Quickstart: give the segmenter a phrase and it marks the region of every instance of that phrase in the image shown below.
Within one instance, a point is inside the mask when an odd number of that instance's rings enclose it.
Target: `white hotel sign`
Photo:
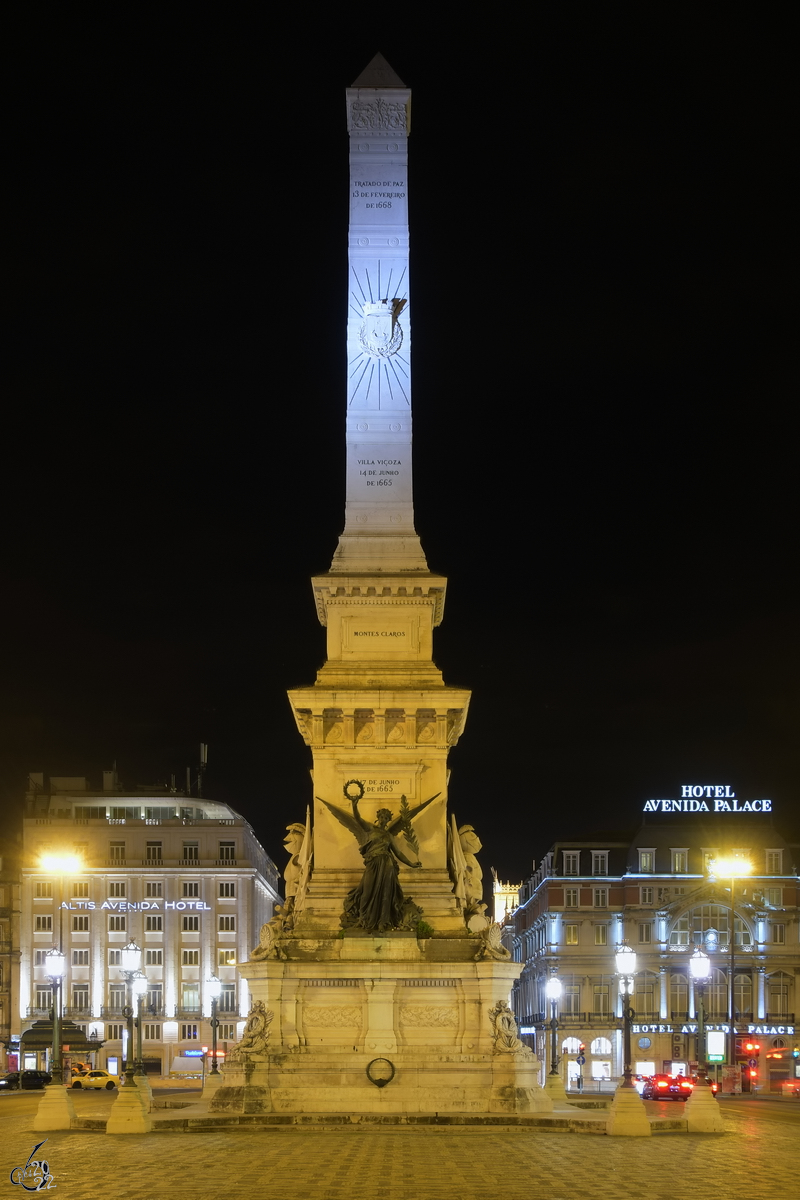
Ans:
[[[643,806],[644,812],[665,812],[688,813],[702,812],[729,813],[767,813],[772,811],[772,803],[770,799],[739,800],[730,785],[683,785],[681,791],[681,799],[649,799]]]

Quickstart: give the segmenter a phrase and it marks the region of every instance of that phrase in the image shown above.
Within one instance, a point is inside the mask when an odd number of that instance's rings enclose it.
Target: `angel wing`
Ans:
[[[364,829],[354,817],[345,810],[335,807],[319,797],[316,799],[325,806],[348,831],[361,843],[364,833]]]
[[[441,793],[437,793],[428,800],[408,810],[408,819],[412,821],[414,817],[437,799]],[[403,824],[403,816],[401,815],[396,817],[388,824],[387,828],[392,834],[396,834]]]

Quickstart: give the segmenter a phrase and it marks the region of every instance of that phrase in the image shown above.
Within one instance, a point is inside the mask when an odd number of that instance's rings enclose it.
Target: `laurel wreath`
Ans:
[[[364,797],[365,791],[363,783],[355,778],[346,782],[343,787],[343,793],[346,799],[359,801]],[[358,795],[351,795],[349,790],[352,786],[358,789]]]

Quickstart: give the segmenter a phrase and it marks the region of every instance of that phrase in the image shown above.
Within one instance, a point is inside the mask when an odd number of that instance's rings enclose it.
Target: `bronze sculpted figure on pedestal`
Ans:
[[[357,780],[350,780],[344,786],[344,794],[352,805],[352,816],[320,799],[321,803],[356,837],[364,864],[364,872],[360,883],[346,895],[341,921],[343,928],[360,927],[367,931],[380,933],[399,928],[412,928],[422,912],[409,897],[405,897],[399,883],[399,861],[412,868],[419,868],[422,864],[407,857],[398,844],[395,834],[402,830],[405,839],[419,856],[419,845],[411,824],[413,818],[435,800],[438,795],[413,808],[409,808],[405,796],[401,797],[401,814],[395,818],[389,809],[380,809],[372,825],[360,815],[358,805],[364,794],[363,784]]]

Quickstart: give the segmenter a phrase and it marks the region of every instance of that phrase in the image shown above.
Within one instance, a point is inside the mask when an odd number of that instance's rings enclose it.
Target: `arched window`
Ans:
[[[609,1039],[604,1037],[600,1037],[595,1039],[591,1042],[590,1049],[592,1055],[603,1055],[610,1054],[612,1049],[611,1043]]]
[[[688,1018],[688,984],[686,975],[679,973],[672,973],[670,980],[670,1007],[673,1020],[679,1020]]]
[[[580,1040],[574,1037],[569,1037],[563,1040],[561,1049],[563,1054],[577,1054],[580,1047]]]

